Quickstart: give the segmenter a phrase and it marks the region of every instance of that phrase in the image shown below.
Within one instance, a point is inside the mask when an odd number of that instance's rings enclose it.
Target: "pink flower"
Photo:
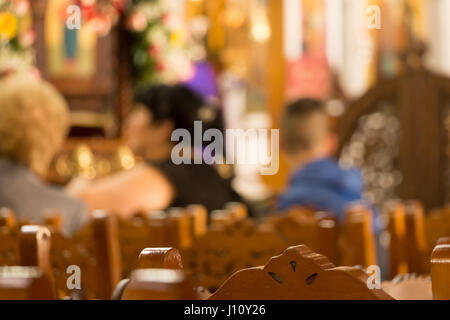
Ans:
[[[34,42],[36,38],[36,34],[34,30],[30,30],[20,35],[19,41],[21,46],[24,47],[30,47]]]
[[[127,25],[130,30],[138,32],[142,31],[146,28],[147,24],[147,19],[145,15],[141,12],[134,12],[129,18],[127,22]]]
[[[29,4],[28,0],[15,0],[14,2],[14,6],[16,14],[21,17],[22,16],[24,16],[29,10]]]

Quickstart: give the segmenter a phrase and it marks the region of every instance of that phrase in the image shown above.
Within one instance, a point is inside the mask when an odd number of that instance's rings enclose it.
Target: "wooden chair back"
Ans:
[[[39,267],[34,267],[4,266],[0,268],[0,300],[51,300],[56,299],[54,288],[50,280],[42,271]]]
[[[146,248],[140,253],[137,266],[137,269],[170,269],[179,270],[183,269],[182,259],[179,251],[175,248]]]
[[[47,278],[53,289],[53,295],[56,295],[56,285],[51,263],[50,255],[51,245],[51,234],[48,228],[34,225],[21,226],[19,237],[20,257],[20,265],[23,266],[37,267],[42,271],[42,275]]]
[[[122,300],[192,300],[196,298],[196,294],[191,284],[185,275],[183,271],[170,269],[137,269],[132,272],[130,280],[123,291],[122,296]]]
[[[430,267],[431,271],[432,287],[433,299],[438,300],[450,300],[450,243],[449,238],[444,238],[439,240],[432,253],[431,260],[431,265]]]
[[[191,276],[196,286],[201,286],[213,291],[219,287],[232,273],[244,268],[260,265],[266,261],[270,257],[283,251],[286,246],[286,242],[279,235],[271,225],[258,225],[250,219],[235,222],[228,225],[212,225],[208,230],[204,236],[195,239],[191,247],[181,251],[185,269],[188,275]]]
[[[325,212],[314,212],[308,209],[298,207],[290,210],[284,214],[278,214],[271,217],[264,222],[272,225],[275,229],[286,242],[286,246],[294,246],[304,244],[311,248],[316,252],[326,255],[334,263],[339,263],[338,240],[338,223],[336,217],[332,214]]]
[[[431,280],[429,276],[418,276],[415,274],[403,274],[396,277],[391,281],[386,281],[382,283],[382,289],[387,293],[397,300],[432,300],[432,287]]]
[[[114,216],[102,211],[93,211],[90,224],[85,227],[77,236],[77,240],[81,242],[85,247],[89,254],[95,261],[97,271],[94,275],[95,279],[92,282],[92,287],[95,291],[95,299],[110,299],[114,288],[121,279],[121,265],[120,248],[118,234],[117,218]]]
[[[392,201],[386,205],[386,213],[388,217],[388,230],[390,237],[390,273],[392,278],[398,274],[416,273],[423,274],[428,273],[429,267],[429,262],[427,256],[427,251],[425,227],[425,218],[422,205],[416,201],[408,201],[404,202],[398,201]]]
[[[354,266],[358,265],[365,267],[377,264],[377,260],[375,238],[373,224],[373,218],[371,209],[364,205],[359,203],[352,204],[346,208],[339,241],[341,258],[341,265],[348,266]]]
[[[336,129],[340,144],[337,153],[343,163],[360,167],[365,175],[366,191],[370,196],[372,203],[383,205],[385,201],[393,198],[416,199],[423,203],[426,210],[442,206],[449,197],[446,173],[449,167],[447,147],[449,134],[447,123],[448,119],[448,107],[450,100],[450,78],[435,74],[422,67],[410,66],[406,73],[393,79],[384,79],[362,96],[347,106],[346,111],[338,120]],[[419,56],[424,52],[418,52],[408,56]],[[420,61],[421,57],[417,59],[406,59],[410,61]]]
[[[352,267],[336,267],[324,256],[313,252],[305,245],[287,248],[281,255],[273,257],[263,266],[245,269],[235,273],[209,298],[213,300],[226,300],[230,299],[239,300],[312,300],[318,299],[323,300],[330,300],[337,299],[342,300],[351,299],[372,300],[393,299],[381,289],[369,289],[367,284],[368,276],[362,270]]]
[[[0,266],[18,266],[20,263],[19,245],[18,238],[19,234],[19,230],[16,223],[14,213],[10,209],[4,208],[0,208]]]

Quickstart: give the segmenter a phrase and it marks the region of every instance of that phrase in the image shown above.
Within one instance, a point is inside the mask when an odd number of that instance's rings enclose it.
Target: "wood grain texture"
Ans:
[[[43,274],[39,267],[20,267],[16,266],[12,267],[1,266],[0,269],[0,300],[51,300],[56,299],[55,292],[52,284],[48,277]]]
[[[185,275],[183,271],[166,269],[137,269],[132,272],[130,280],[123,291],[122,300],[192,300],[196,298],[196,294],[190,282]]]
[[[398,276],[392,281],[387,281],[382,283],[382,289],[387,293],[397,300],[432,300],[432,287],[431,280],[429,276],[415,276],[410,274]]]
[[[52,295],[56,295],[56,286],[50,258],[51,240],[51,234],[48,228],[40,226],[31,225],[21,226],[19,237],[20,257],[20,266],[28,266],[37,267],[41,270],[44,277],[46,277],[51,285],[53,291]]]
[[[183,269],[183,265],[180,252],[175,248],[146,248],[140,253],[137,266],[137,269],[155,268],[160,269],[171,269],[178,270]]]
[[[359,265],[365,267],[377,264],[377,259],[375,243],[375,236],[373,230],[373,219],[371,209],[364,205],[359,203],[356,203],[351,205],[346,209],[343,222],[342,231],[340,235],[340,247],[341,259],[340,264],[346,266],[354,266]]]
[[[438,300],[450,300],[450,245],[446,240],[442,240],[441,244],[437,244],[434,249],[432,253],[431,260],[431,265],[430,267],[431,271],[432,287],[433,299]]]
[[[302,300],[313,300],[318,299],[329,300],[340,299],[344,300],[349,299],[374,300],[393,299],[381,289],[368,289],[367,284],[368,275],[359,269],[351,267],[336,267],[324,256],[313,252],[307,247],[302,245],[288,248],[281,255],[273,257],[262,267],[248,268],[235,273],[209,298],[213,300],[223,300],[228,299],[281,300],[285,299]]]

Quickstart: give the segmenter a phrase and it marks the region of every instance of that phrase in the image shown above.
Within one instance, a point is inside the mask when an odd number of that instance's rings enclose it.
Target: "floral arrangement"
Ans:
[[[14,75],[22,75],[35,77],[39,77],[39,71],[34,66],[34,54],[33,45],[35,38],[35,33],[31,27],[31,23],[26,21],[29,17],[30,5],[29,0],[0,0],[0,79]]]
[[[80,7],[82,14],[84,22],[92,25],[99,35],[103,36],[108,34],[113,26],[117,23],[121,14],[124,9],[125,4],[125,0],[77,0],[73,3]]]
[[[192,75],[194,70],[187,48],[189,34],[184,24],[166,5],[165,0],[133,0],[130,8],[127,13],[127,17],[126,26],[133,36],[133,44],[131,49],[133,66],[135,81],[137,86],[146,85],[159,82],[172,83],[188,80]]]

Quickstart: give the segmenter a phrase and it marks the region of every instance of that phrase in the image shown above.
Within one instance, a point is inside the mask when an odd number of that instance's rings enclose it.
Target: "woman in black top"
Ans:
[[[115,211],[122,215],[127,216],[141,210],[159,210],[174,206],[183,207],[192,204],[204,204],[209,211],[222,208],[226,202],[241,200],[231,187],[230,180],[221,177],[214,166],[205,164],[174,164],[171,158],[172,150],[176,143],[171,140],[172,132],[176,129],[185,129],[194,138],[194,121],[201,120],[203,130],[210,128],[221,128],[220,112],[212,106],[206,106],[201,97],[186,87],[181,85],[172,86],[158,85],[145,89],[137,94],[135,108],[127,118],[124,127],[124,137],[125,141],[135,154],[145,160],[131,170],[119,173],[83,186],[72,188],[72,194],[77,195],[88,203],[91,209],[103,209]]]

